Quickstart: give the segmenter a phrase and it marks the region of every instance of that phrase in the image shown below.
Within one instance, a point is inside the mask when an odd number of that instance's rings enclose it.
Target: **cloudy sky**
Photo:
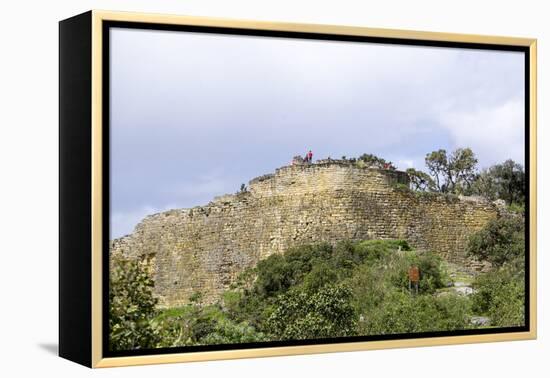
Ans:
[[[287,164],[293,156],[312,150],[315,158],[357,156],[363,153],[372,153],[394,162],[400,170],[412,167],[423,170],[425,153],[441,148],[471,147],[478,156],[481,168],[511,158],[523,164],[524,126],[524,62],[522,53],[273,38],[217,35],[183,32],[111,29],[111,238],[128,234],[145,215],[173,208],[184,208],[208,203],[214,196],[237,191],[242,183]]]

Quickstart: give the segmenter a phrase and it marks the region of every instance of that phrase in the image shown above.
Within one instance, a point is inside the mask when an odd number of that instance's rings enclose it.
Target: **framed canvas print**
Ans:
[[[243,21],[179,16],[91,11],[60,22],[60,356],[87,366],[99,367],[527,339],[536,338],[536,43],[534,39],[375,29],[359,27]]]

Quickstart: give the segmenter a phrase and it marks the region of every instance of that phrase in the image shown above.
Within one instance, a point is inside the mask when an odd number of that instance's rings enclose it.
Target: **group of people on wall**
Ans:
[[[310,150],[305,154],[304,158],[300,155],[294,157],[291,163],[291,165],[300,164],[311,164],[313,160],[313,154],[311,150]]]

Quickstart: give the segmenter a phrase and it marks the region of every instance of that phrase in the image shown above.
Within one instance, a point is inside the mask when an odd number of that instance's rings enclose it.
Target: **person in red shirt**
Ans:
[[[311,150],[309,150],[309,151],[306,156],[307,156],[307,160],[310,164],[312,162],[312,158],[313,154]]]

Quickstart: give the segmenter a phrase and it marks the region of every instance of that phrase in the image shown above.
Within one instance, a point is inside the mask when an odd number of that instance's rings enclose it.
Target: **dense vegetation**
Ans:
[[[124,350],[156,347],[161,340],[160,330],[154,319],[156,312],[157,301],[152,291],[155,284],[148,273],[146,262],[129,261],[120,259],[114,259],[110,273],[109,298],[110,311],[109,322],[110,334],[109,345],[112,350]]]
[[[473,309],[477,312],[488,316],[494,326],[519,326],[524,324],[525,318],[524,306],[525,302],[525,226],[524,217],[517,216],[504,217],[491,221],[485,228],[471,237],[469,245],[469,253],[476,258],[486,260],[492,263],[493,269],[489,272],[478,277],[474,284],[476,291],[473,296]]]
[[[371,240],[355,242],[343,241],[334,246],[323,244],[306,245],[289,249],[284,255],[273,255],[243,273],[217,303],[208,305],[202,303],[201,293],[193,294],[190,305],[157,311],[152,293],[152,282],[147,273],[147,265],[117,260],[112,275],[110,289],[110,347],[115,350],[212,344],[242,343],[278,340],[327,338],[345,336],[394,334],[433,331],[445,331],[473,328],[471,320],[473,315],[482,315],[490,318],[492,326],[511,326],[523,324],[524,296],[521,230],[522,223],[519,219],[494,221],[473,237],[470,244],[470,254],[493,262],[495,268],[491,272],[480,275],[474,282],[476,292],[468,297],[451,290],[452,280],[446,269],[446,265],[436,254],[412,250],[406,241],[398,240]],[[418,266],[421,272],[418,294],[409,290],[407,271],[412,266]],[[503,253],[502,243],[515,245],[510,253]]]

